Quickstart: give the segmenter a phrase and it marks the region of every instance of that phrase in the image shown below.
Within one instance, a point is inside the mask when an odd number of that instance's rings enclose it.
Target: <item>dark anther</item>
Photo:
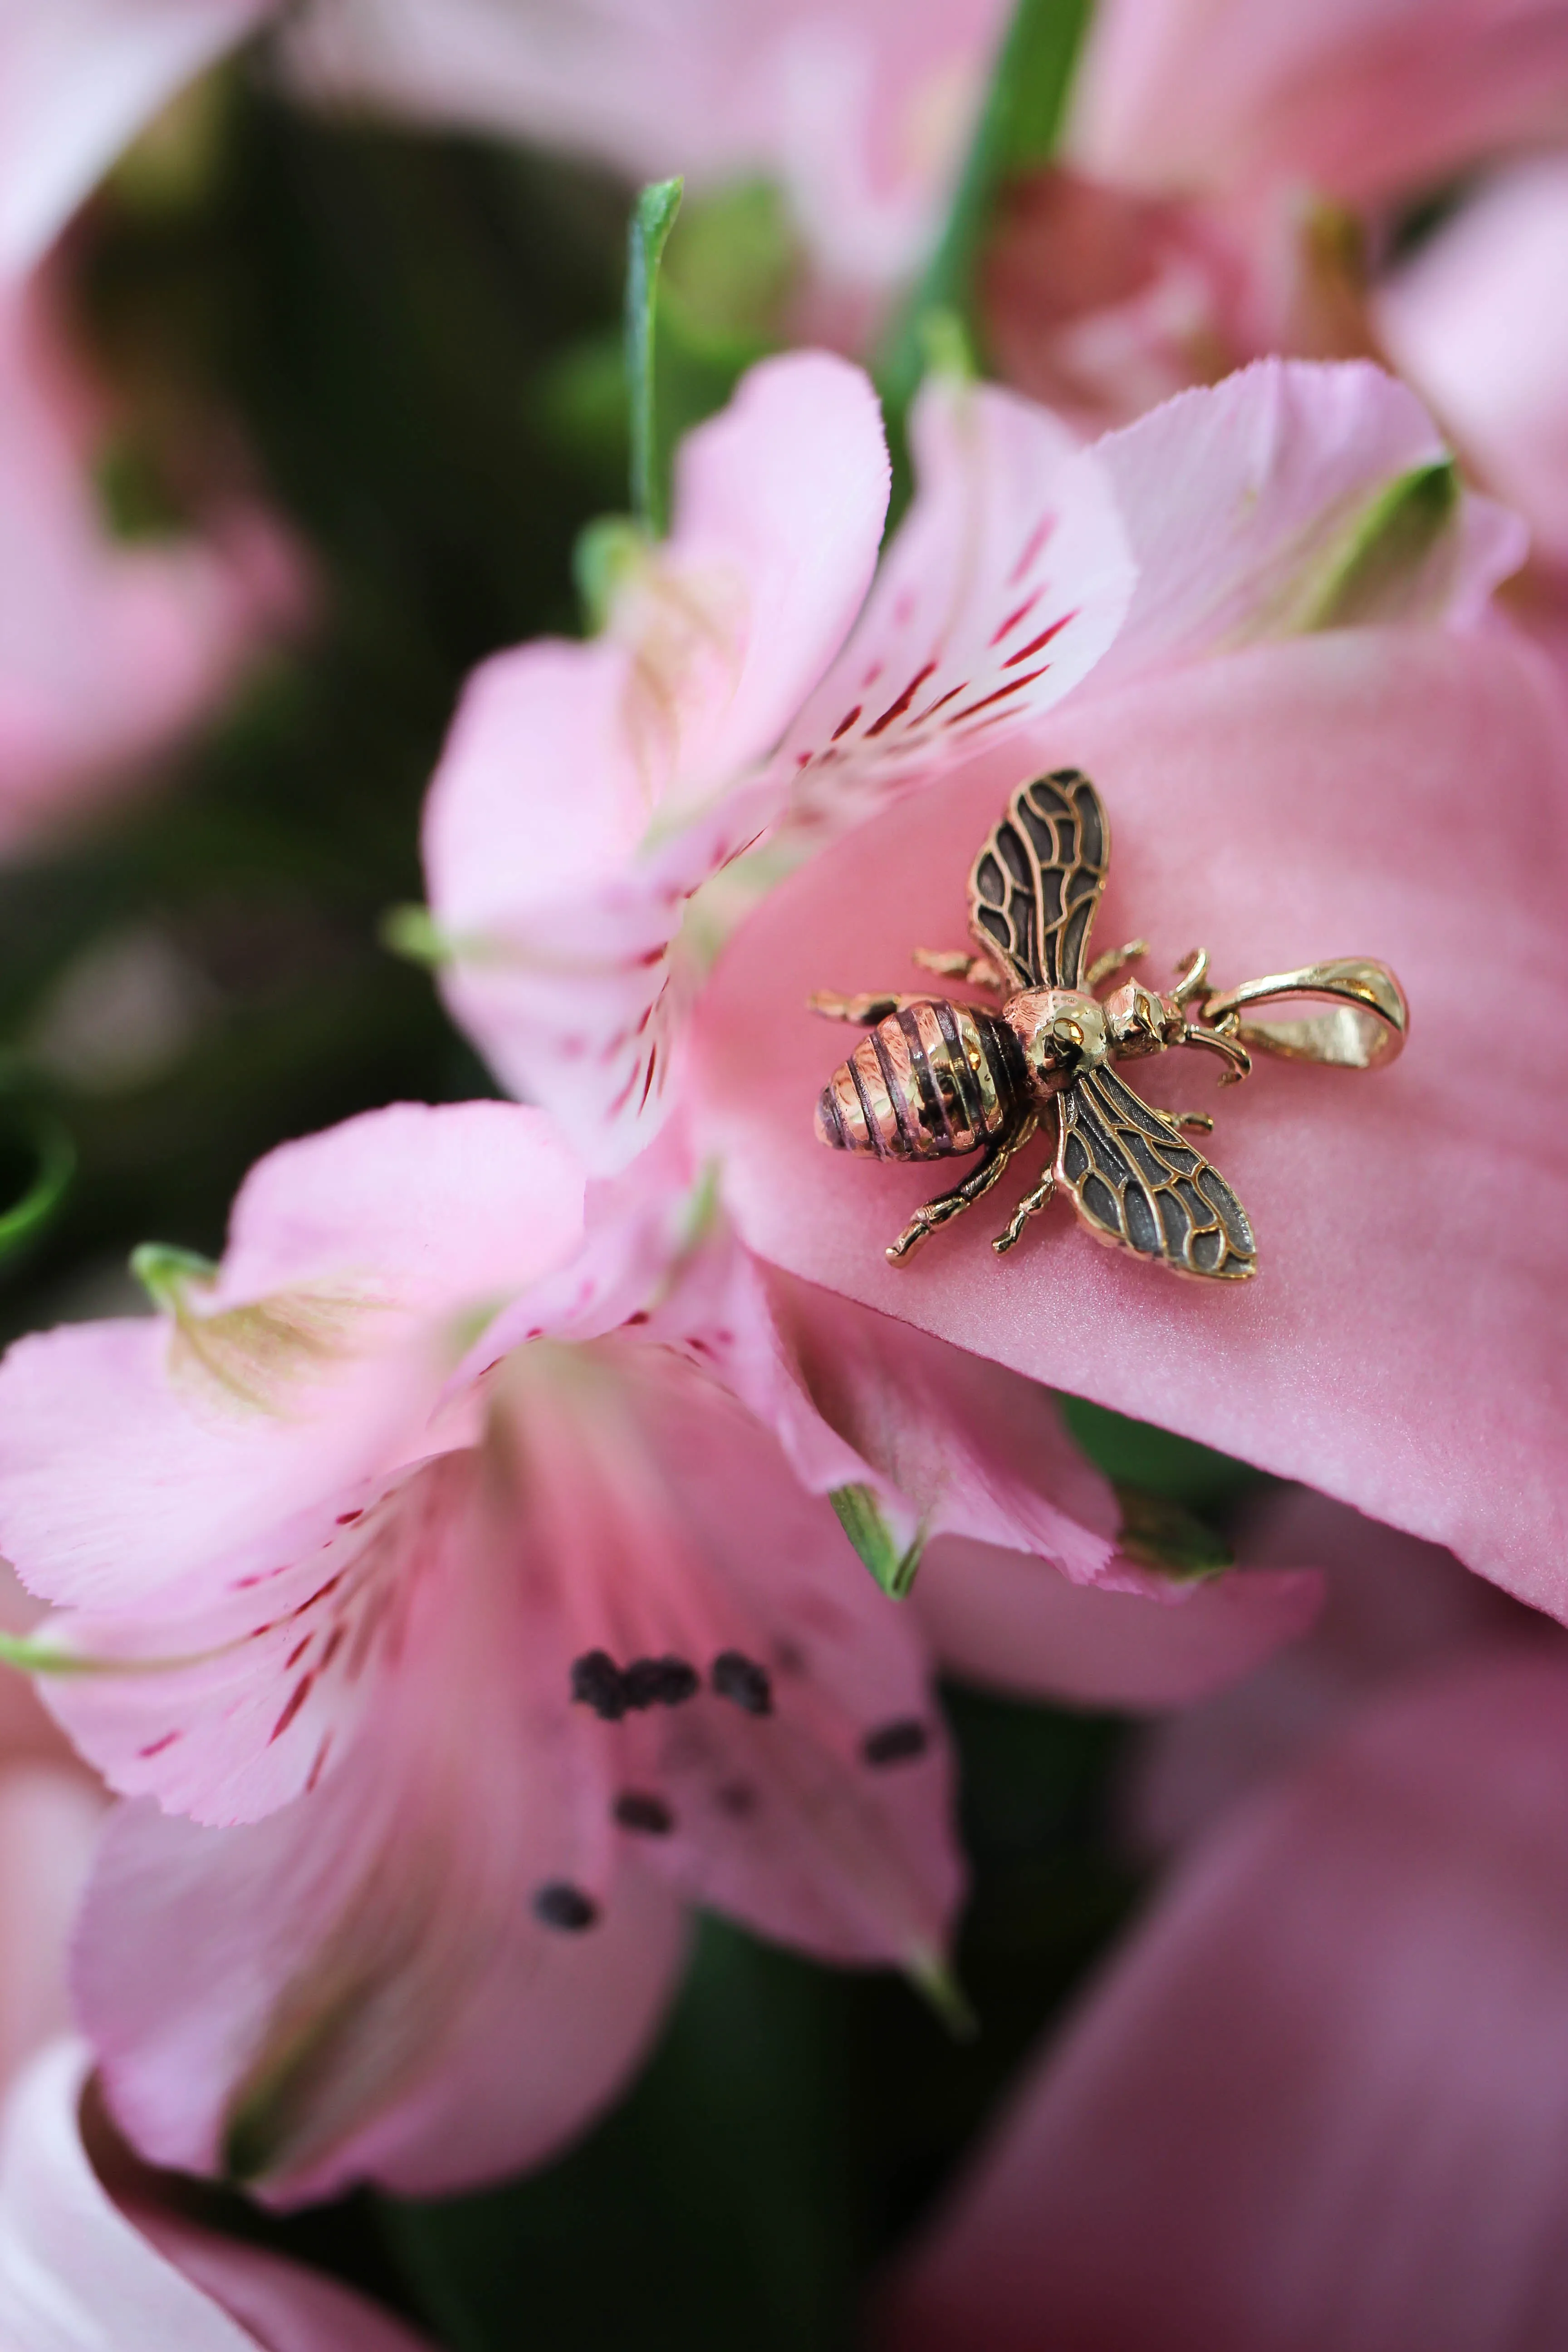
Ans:
[[[618,1825],[628,1831],[659,1836],[670,1834],[675,1825],[674,1815],[668,1805],[658,1795],[639,1791],[625,1791],[616,1798],[614,1808],[614,1817]]]
[[[568,1881],[552,1881],[535,1889],[531,1902],[532,1912],[542,1924],[561,1931],[572,1933],[581,1932],[595,1925],[599,1916],[598,1907],[592,1898]]]
[[[889,1722],[869,1732],[863,1739],[861,1752],[866,1763],[874,1768],[883,1768],[915,1759],[924,1755],[930,1747],[931,1738],[927,1727],[917,1718],[900,1718]]]
[[[728,1698],[752,1716],[765,1717],[773,1711],[772,1683],[766,1669],[737,1650],[723,1651],[714,1658],[710,1671],[711,1688],[717,1695]]]
[[[618,1721],[625,1714],[629,1702],[625,1678],[607,1653],[597,1648],[577,1657],[571,1665],[571,1695],[574,1702],[586,1705],[605,1721]]]
[[[635,1659],[626,1668],[622,1678],[626,1706],[640,1710],[658,1705],[675,1706],[694,1696],[700,1687],[700,1675],[688,1662],[670,1654],[661,1657]]]

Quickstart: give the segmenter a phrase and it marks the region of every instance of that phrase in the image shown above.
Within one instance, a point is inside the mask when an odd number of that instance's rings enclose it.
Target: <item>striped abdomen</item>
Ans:
[[[868,1034],[825,1087],[816,1108],[816,1128],[819,1139],[837,1149],[884,1159],[927,1160],[973,1152],[1012,1122],[1027,1088],[1019,1046],[1004,1022],[984,1011],[940,1000],[920,1000],[886,1017]]]

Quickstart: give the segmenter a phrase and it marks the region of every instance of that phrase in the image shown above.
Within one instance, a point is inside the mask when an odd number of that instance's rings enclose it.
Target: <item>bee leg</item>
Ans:
[[[993,1250],[999,1256],[1007,1254],[1020,1240],[1030,1218],[1046,1208],[1053,1199],[1056,1187],[1055,1160],[1056,1152],[1054,1147],[1039,1179],[1021,1199],[1006,1229],[992,1242]],[[1059,1139],[1059,1113],[1057,1131]]]
[[[1017,1126],[996,1139],[963,1181],[920,1208],[911,1221],[885,1253],[891,1264],[904,1263],[922,1244],[930,1234],[982,1199],[1000,1179],[1013,1156],[1034,1133],[1037,1122],[1036,1115],[1029,1111]]]
[[[1083,984],[1086,992],[1092,994],[1108,980],[1118,974],[1148,953],[1149,942],[1136,939],[1115,950],[1105,952],[1092,961],[1085,976]]]
[[[963,950],[935,950],[918,947],[912,951],[911,960],[915,964],[942,977],[1003,996],[1010,992],[1003,974],[988,957]]]
[[[919,1000],[897,993],[868,993],[847,997],[827,991],[814,992],[808,1001],[810,1009],[825,1018],[867,1027],[874,1026],[889,1015]]]

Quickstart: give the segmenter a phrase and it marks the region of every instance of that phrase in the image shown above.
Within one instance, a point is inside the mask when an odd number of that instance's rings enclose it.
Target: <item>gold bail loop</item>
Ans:
[[[1339,959],[1259,978],[1206,998],[1204,1018],[1211,1024],[1230,1023],[1230,1033],[1247,1045],[1283,1057],[1347,1068],[1371,1069],[1389,1066],[1401,1052],[1409,1029],[1408,1007],[1399,982],[1388,967],[1372,959]],[[1291,997],[1326,1001],[1335,1008],[1325,1013],[1272,1022],[1233,1020],[1243,1007]]]

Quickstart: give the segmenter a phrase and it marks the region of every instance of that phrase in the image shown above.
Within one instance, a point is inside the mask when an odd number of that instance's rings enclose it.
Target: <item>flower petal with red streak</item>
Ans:
[[[443,981],[448,1003],[507,1084],[558,1113],[595,1168],[614,1171],[652,1136],[682,1027],[689,961],[671,954],[689,898],[772,821],[783,787],[758,768],[849,630],[871,578],[887,498],[888,461],[877,400],[861,372],[824,353],[794,353],[752,369],[729,408],[689,436],[679,454],[672,536],[632,559],[613,601],[609,636],[586,646],[544,642],[495,657],[469,682],[426,805],[424,850],[432,906],[454,957]]]
[[[1568,1669],[1504,1657],[1387,1698],[1300,1773],[1202,1845],[1032,2079],[933,2235],[896,2280],[875,2339],[888,2352],[1113,2343],[1121,2352],[1288,2352],[1330,2343],[1349,2352],[1548,2352],[1568,2327],[1563,2153],[1568,2133]]]
[[[1567,1279],[1568,1186],[1559,1108],[1568,1079],[1564,1040],[1523,1008],[1561,1003],[1568,985],[1562,909],[1568,876],[1568,735],[1545,667],[1511,643],[1413,631],[1341,632],[1245,652],[1060,714],[1048,730],[826,853],[768,899],[733,941],[709,990],[700,1040],[701,1125],[749,1244],[795,1273],[1055,1385],[1217,1445],[1441,1544],[1536,1605],[1564,1613],[1563,1429],[1568,1397],[1560,1333]],[[973,1213],[909,1267],[889,1267],[882,1249],[931,1185],[926,1171],[859,1163],[815,1141],[811,1112],[835,1052],[805,1006],[813,987],[899,985],[912,947],[961,939],[970,863],[1020,775],[1069,761],[1097,777],[1115,836],[1101,939],[1152,935],[1156,971],[1206,940],[1219,982],[1349,952],[1379,954],[1402,976],[1414,1029],[1401,1062],[1377,1075],[1279,1066],[1220,1099],[1214,1157],[1247,1205],[1259,1238],[1258,1280],[1218,1294],[1094,1246],[1062,1204],[1001,1265],[987,1245],[995,1217]],[[1146,1065],[1149,1096],[1187,1107],[1211,1097],[1203,1066]]]

